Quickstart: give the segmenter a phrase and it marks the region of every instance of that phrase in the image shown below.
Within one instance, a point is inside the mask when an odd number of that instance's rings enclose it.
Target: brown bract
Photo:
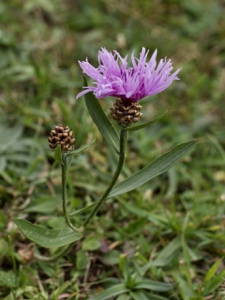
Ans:
[[[73,133],[68,126],[54,126],[56,127],[52,130],[51,131],[50,135],[48,138],[49,143],[49,147],[53,150],[59,145],[61,145],[61,148],[63,152],[67,152],[72,150],[72,146],[74,145],[75,141],[75,140],[73,137]]]
[[[117,99],[114,104],[112,109],[111,107],[110,109],[112,118],[117,121],[118,124],[123,127],[127,127],[134,123],[138,122],[141,118],[142,117],[142,113],[140,111],[142,107],[138,102],[133,102],[125,100],[119,99]]]

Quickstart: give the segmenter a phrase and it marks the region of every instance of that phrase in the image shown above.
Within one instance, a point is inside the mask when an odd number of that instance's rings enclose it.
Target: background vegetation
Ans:
[[[75,0],[9,0],[0,2],[0,206],[0,298],[5,300],[18,299],[85,299],[107,287],[107,277],[121,280],[123,276],[119,262],[121,254],[127,254],[131,272],[136,268],[145,266],[147,278],[179,284],[169,293],[159,293],[152,298],[146,294],[147,299],[170,299],[177,300],[224,299],[223,274],[223,262],[218,263],[210,275],[206,276],[212,265],[224,256],[225,250],[225,131],[224,127],[225,33],[224,2],[220,0],[151,0]],[[97,51],[102,47],[112,50],[117,49],[123,56],[135,50],[136,56],[143,46],[152,52],[157,48],[159,58],[172,58],[175,69],[182,67],[179,76],[181,80],[173,83],[169,89],[160,94],[142,101],[145,121],[169,109],[166,116],[150,128],[130,134],[125,176],[138,169],[177,144],[193,139],[199,140],[195,150],[166,174],[155,179],[138,190],[108,201],[100,213],[90,225],[89,234],[72,248],[71,252],[53,263],[41,261],[34,257],[38,254],[51,255],[46,249],[39,248],[22,236],[12,221],[18,216],[50,228],[60,228],[64,226],[60,197],[60,169],[53,164],[52,154],[48,147],[47,137],[54,126],[62,124],[70,126],[74,131],[77,148],[96,139],[95,145],[75,158],[72,166],[69,190],[72,211],[90,203],[100,195],[109,179],[114,163],[111,151],[102,139],[87,112],[83,99],[75,100],[77,93],[81,91],[83,78],[77,61],[88,57],[90,62],[97,66]],[[102,105],[108,112],[113,99],[101,100]],[[162,262],[158,265],[149,263],[156,259]]]

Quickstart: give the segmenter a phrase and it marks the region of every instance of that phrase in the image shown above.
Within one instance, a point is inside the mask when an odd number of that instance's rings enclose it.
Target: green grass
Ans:
[[[113,0],[87,1],[7,0],[0,3],[0,176],[0,298],[5,300],[40,299],[89,299],[94,293],[125,280],[120,254],[127,253],[130,273],[142,270],[146,279],[176,284],[172,291],[155,293],[158,297],[145,293],[147,299],[196,300],[225,300],[223,262],[225,243],[225,128],[224,89],[225,31],[224,6],[223,1],[203,0],[193,1],[179,0],[159,1],[137,0],[125,1]],[[82,90],[83,80],[78,61],[88,57],[90,62],[97,65],[97,51],[102,47],[112,50],[116,49],[123,55],[133,51],[137,54],[142,46],[152,51],[157,48],[159,58],[166,56],[173,59],[174,68],[183,67],[179,75],[181,80],[175,82],[167,91],[143,101],[144,121],[148,121],[164,111],[169,110],[166,116],[147,129],[129,133],[129,144],[124,177],[136,171],[176,145],[194,139],[198,141],[196,148],[170,171],[138,189],[115,199],[108,200],[98,216],[89,225],[88,233],[83,240],[75,244],[69,253],[53,262],[41,261],[35,255],[54,255],[56,249],[45,250],[32,243],[23,236],[13,222],[13,218],[24,218],[34,223],[56,229],[64,227],[60,195],[60,169],[53,162],[52,154],[48,147],[47,137],[54,126],[62,124],[70,126],[74,132],[77,148],[96,140],[95,144],[74,159],[70,172],[69,191],[71,211],[91,203],[100,196],[111,175],[115,162],[111,151],[98,132],[85,107],[84,99],[75,100],[76,94]],[[99,101],[106,112],[112,104],[111,99]],[[127,296],[118,300],[131,299]],[[209,270],[217,260],[218,264]]]

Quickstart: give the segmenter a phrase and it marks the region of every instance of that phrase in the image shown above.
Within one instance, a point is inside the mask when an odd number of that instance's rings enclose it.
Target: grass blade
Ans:
[[[122,294],[128,292],[128,290],[125,285],[125,284],[121,283],[123,284],[118,284],[111,287],[101,292],[89,299],[90,300],[103,300],[112,299],[112,298]]]

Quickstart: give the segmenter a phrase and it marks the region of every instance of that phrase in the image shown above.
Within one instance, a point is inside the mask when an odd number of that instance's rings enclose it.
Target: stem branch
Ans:
[[[81,230],[75,227],[71,222],[68,216],[67,211],[67,202],[66,204],[67,196],[67,173],[68,171],[67,158],[65,154],[62,154],[62,160],[61,164],[62,174],[62,194],[63,210],[64,216],[66,220],[67,224],[72,230],[76,232],[80,232]]]
[[[109,185],[102,196],[98,201],[95,206],[93,210],[87,218],[83,224],[84,227],[88,226],[87,225],[91,220],[97,213],[101,207],[103,203],[107,198],[107,197],[115,184],[122,170],[124,164],[126,152],[127,138],[127,130],[123,128],[121,128],[120,137],[120,146],[119,159],[117,167],[111,181]]]

